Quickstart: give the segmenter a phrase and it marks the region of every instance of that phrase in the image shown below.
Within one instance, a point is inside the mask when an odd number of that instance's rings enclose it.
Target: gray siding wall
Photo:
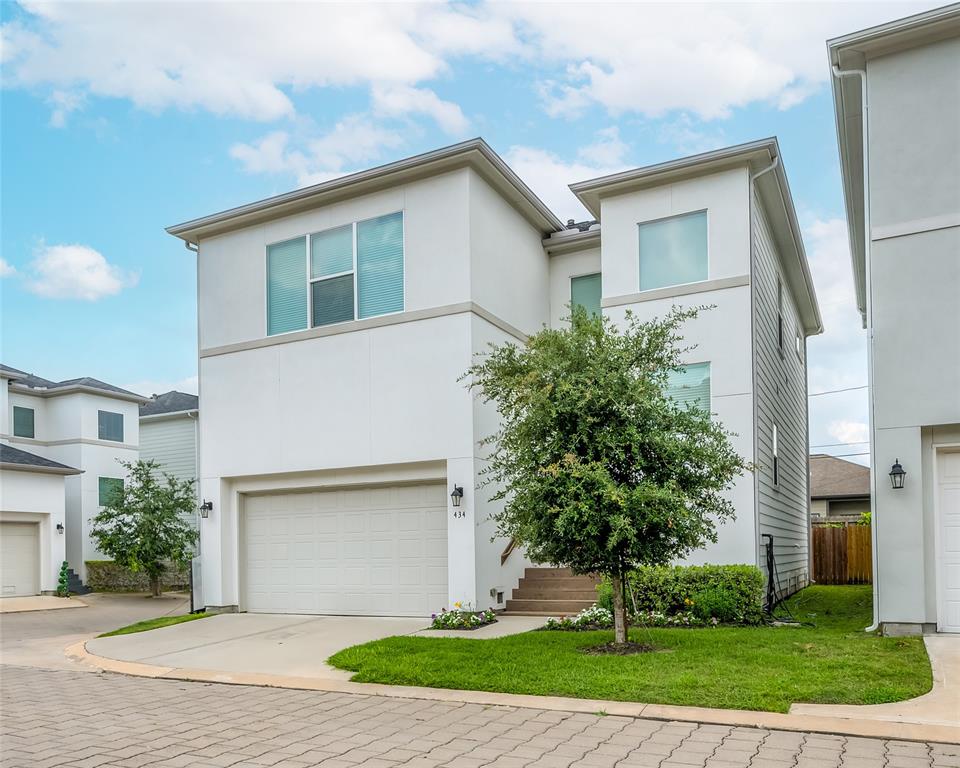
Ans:
[[[140,421],[140,455],[143,460],[153,460],[159,463],[162,471],[183,480],[196,480],[196,420],[185,416],[157,421]]]
[[[778,277],[781,273],[780,260],[762,204],[758,196],[753,192],[753,221],[754,261],[752,278],[754,302],[754,362],[756,381],[756,393],[758,537],[767,532],[774,537],[774,550],[780,586],[787,595],[806,585],[808,581],[809,506],[808,495],[808,441],[806,395],[806,357],[805,338],[801,332],[801,355],[796,352],[796,334],[801,327],[793,298],[785,280],[782,284],[784,324],[783,355],[779,352],[777,325],[778,303]],[[779,483],[775,485],[773,479],[773,428],[775,423],[778,431]],[[764,539],[759,539],[759,564],[765,565]]]

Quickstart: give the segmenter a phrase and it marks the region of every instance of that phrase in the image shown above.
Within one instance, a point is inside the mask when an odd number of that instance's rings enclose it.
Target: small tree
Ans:
[[[149,577],[152,595],[157,598],[161,593],[161,578],[168,562],[183,568],[190,560],[198,534],[185,518],[193,512],[196,506],[193,484],[159,472],[159,465],[154,461],[139,460],[133,463],[121,462],[129,474],[122,486],[92,520],[91,535],[100,550],[119,564],[137,572],[144,572]]]
[[[534,561],[570,567],[575,572],[609,575],[613,588],[616,643],[627,642],[623,576],[640,564],[667,564],[716,538],[715,523],[734,516],[732,504],[721,494],[746,465],[730,444],[730,434],[703,409],[682,406],[664,394],[669,372],[680,369],[680,326],[699,311],[674,309],[663,318],[641,323],[628,312],[626,330],[620,331],[608,319],[588,316],[582,308],[574,309],[569,329],[545,329],[529,338],[524,347],[509,344],[493,348],[487,357],[470,368],[471,386],[498,408],[502,419],[499,433],[484,440],[492,446],[485,480],[499,489],[493,498],[506,500],[502,511],[494,515],[499,534],[516,539]]]
[[[58,582],[56,592],[57,596],[62,597],[69,597],[69,565],[67,561],[63,561],[58,574]]]

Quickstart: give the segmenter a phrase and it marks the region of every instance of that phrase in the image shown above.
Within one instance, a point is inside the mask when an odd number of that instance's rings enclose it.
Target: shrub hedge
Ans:
[[[715,618],[719,621],[747,624],[757,624],[763,621],[764,576],[758,567],[746,565],[706,565],[702,566],[642,566],[628,575],[628,611],[655,612],[671,615],[684,612],[692,612],[704,620]],[[598,605],[612,610],[612,593],[609,581],[605,578],[598,587]],[[698,601],[705,604],[698,607]]]

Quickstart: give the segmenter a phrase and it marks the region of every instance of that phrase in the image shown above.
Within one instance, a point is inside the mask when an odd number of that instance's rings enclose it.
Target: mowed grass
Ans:
[[[346,649],[329,658],[333,666],[355,672],[354,681],[459,689],[784,712],[795,702],[850,704],[874,704],[908,699],[929,692],[932,680],[929,662],[921,638],[882,638],[862,631],[871,621],[871,588],[867,586],[811,586],[797,594],[787,605],[802,627],[724,627],[705,629],[630,629],[630,640],[656,645],[658,652],[629,656],[584,655],[579,649],[612,641],[612,631],[576,632],[537,631],[496,639],[393,637]]]
[[[166,616],[142,621],[101,634],[97,637],[106,637],[118,635],[132,634],[205,618],[214,614],[199,613],[173,616]]]

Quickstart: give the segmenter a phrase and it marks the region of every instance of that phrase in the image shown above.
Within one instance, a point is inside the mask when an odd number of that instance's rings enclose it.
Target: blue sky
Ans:
[[[194,217],[478,135],[483,136],[563,219],[584,215],[564,185],[600,174],[776,134],[780,141],[828,331],[810,342],[810,392],[865,385],[865,351],[853,300],[824,40],[932,7],[929,3],[703,5],[456,4],[410,5],[3,3],[0,107],[2,360],[51,379],[90,375],[146,393],[196,387],[195,258],[163,227]],[[866,394],[857,391],[811,398],[811,443],[837,455],[866,451]]]

